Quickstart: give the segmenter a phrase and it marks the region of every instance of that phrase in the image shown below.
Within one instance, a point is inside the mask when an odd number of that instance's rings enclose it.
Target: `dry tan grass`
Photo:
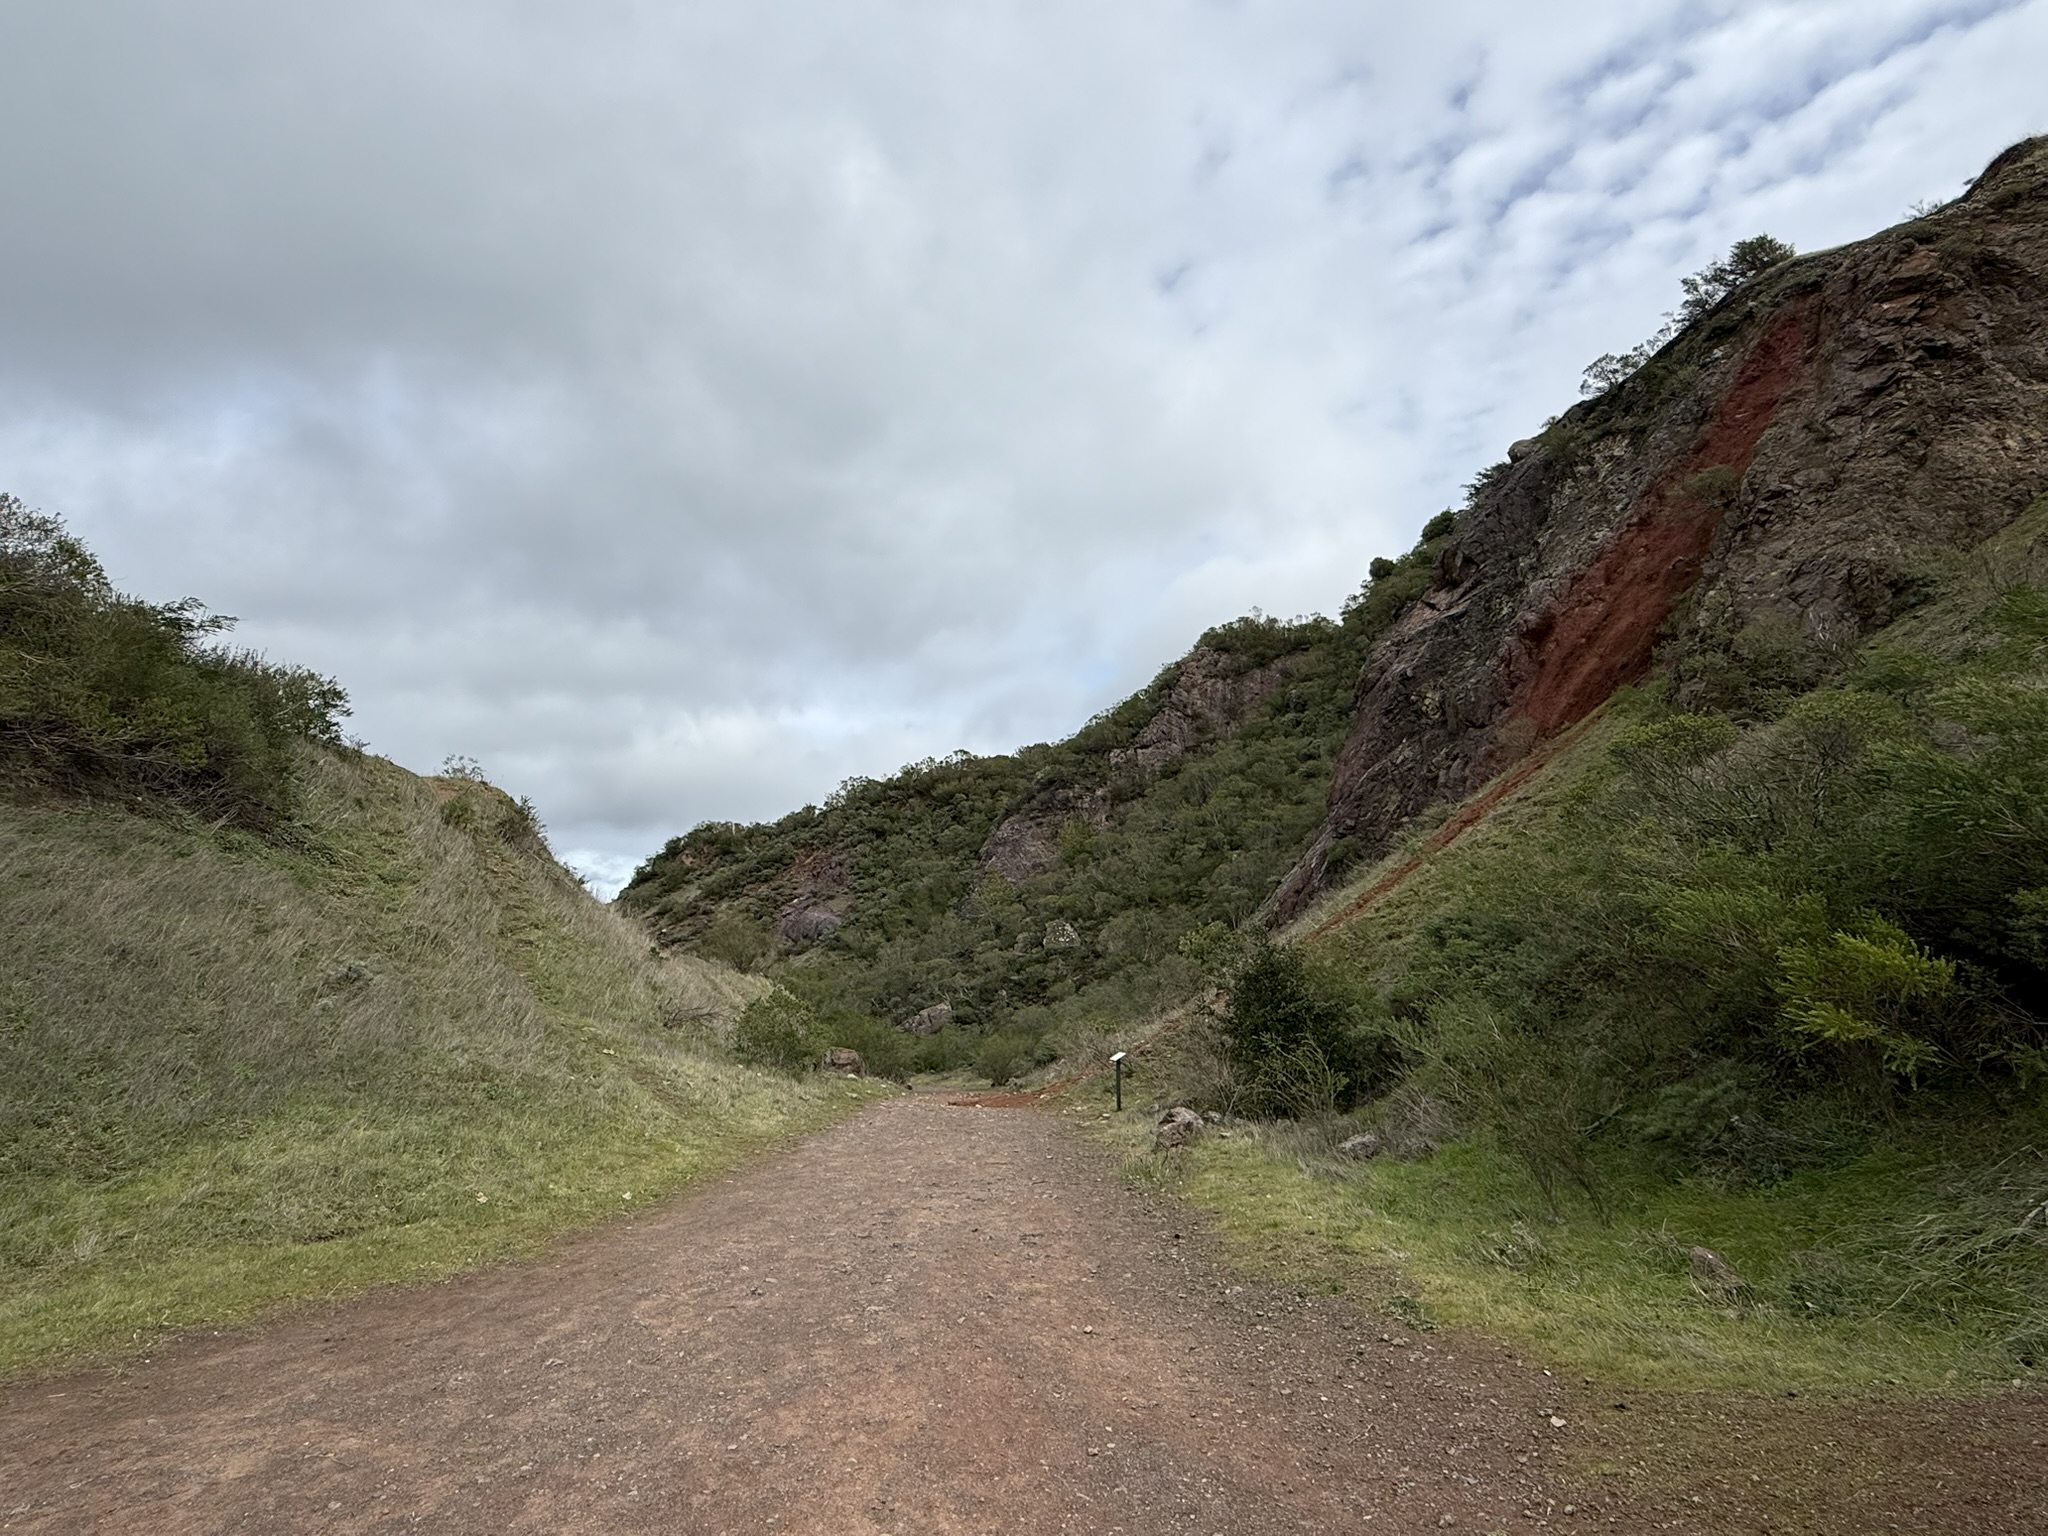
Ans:
[[[691,957],[658,958],[637,926],[593,900],[549,855],[518,806],[481,782],[420,779],[379,759],[324,753],[309,763],[301,823],[290,845],[104,807],[0,805],[0,927],[9,937],[0,973],[0,1370],[140,1339],[158,1328],[243,1315],[283,1298],[340,1291],[530,1248],[560,1229],[647,1198],[848,1103],[849,1084],[775,1079],[730,1062],[718,1047],[734,1015],[766,984]]]

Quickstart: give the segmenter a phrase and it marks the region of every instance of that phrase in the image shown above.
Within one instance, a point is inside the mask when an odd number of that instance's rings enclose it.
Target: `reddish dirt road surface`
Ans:
[[[188,1339],[128,1368],[0,1389],[0,1530],[12,1532],[570,1532],[1088,1533],[1951,1531],[2048,1531],[2039,1400],[1882,1412],[1656,1403],[1560,1382],[1485,1341],[1433,1334],[1249,1281],[1214,1260],[1183,1214],[1121,1186],[1103,1156],[1042,1112],[985,1110],[905,1097],[649,1214],[589,1234],[547,1259],[296,1315],[241,1337]]]

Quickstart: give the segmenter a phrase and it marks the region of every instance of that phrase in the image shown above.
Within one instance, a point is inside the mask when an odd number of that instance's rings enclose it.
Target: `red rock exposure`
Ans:
[[[1265,910],[1278,923],[1298,918],[1333,880],[1385,856],[1421,812],[1463,805],[1668,657],[1680,705],[1744,630],[1768,624],[1812,646],[1835,648],[1877,630],[1915,601],[1917,560],[1976,547],[2048,490],[2048,138],[2034,139],[2000,156],[1962,199],[1869,239],[1785,262],[1751,279],[1685,328],[1637,373],[1573,407],[1483,475],[1436,556],[1432,584],[1380,633],[1360,673],[1351,731],[1335,763],[1325,823]]]
[[[1638,499],[1627,521],[1571,586],[1564,598],[1524,637],[1526,662],[1517,666],[1510,716],[1528,719],[1544,737],[1578,721],[1649,670],[1658,633],[1680,596],[1693,585],[1732,498],[1781,402],[1799,379],[1811,338],[1810,305],[1784,312],[1749,355],[1735,381],[1685,457]]]

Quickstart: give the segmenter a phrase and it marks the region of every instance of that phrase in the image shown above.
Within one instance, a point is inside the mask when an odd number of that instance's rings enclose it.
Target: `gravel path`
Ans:
[[[469,1532],[1190,1533],[1500,1531],[2045,1530],[2039,1440],[2007,1423],[1961,1461],[2011,1469],[2010,1489],[1957,1505],[1956,1471],[1875,1495],[1863,1457],[1806,1463],[1794,1479],[1747,1434],[1716,1429],[1713,1405],[1623,1413],[1482,1341],[1411,1333],[1331,1300],[1272,1291],[1220,1267],[1174,1208],[1131,1194],[1052,1114],[959,1108],[907,1096],[652,1212],[587,1235],[547,1259],[295,1316],[243,1337],[189,1339],[142,1365],[0,1389],[0,1530],[47,1532]]]

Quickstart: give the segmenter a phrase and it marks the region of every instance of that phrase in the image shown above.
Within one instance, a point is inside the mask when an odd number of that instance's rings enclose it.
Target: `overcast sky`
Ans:
[[[9,0],[0,20],[0,487],[71,523],[126,588],[159,600],[190,594],[241,618],[241,640],[338,676],[371,747],[423,772],[460,753],[536,803],[562,856],[608,890],[663,839],[703,819],[765,819],[919,756],[1056,738],[1146,679],[1209,625],[1249,610],[1329,612],[1485,464],[1575,399],[1581,366],[1654,330],[1685,274],[1760,229],[1812,250],[1864,235],[1959,189],[2002,146],[2048,127],[2048,0],[1626,0],[1546,5],[1368,0],[747,0],[743,3]]]

